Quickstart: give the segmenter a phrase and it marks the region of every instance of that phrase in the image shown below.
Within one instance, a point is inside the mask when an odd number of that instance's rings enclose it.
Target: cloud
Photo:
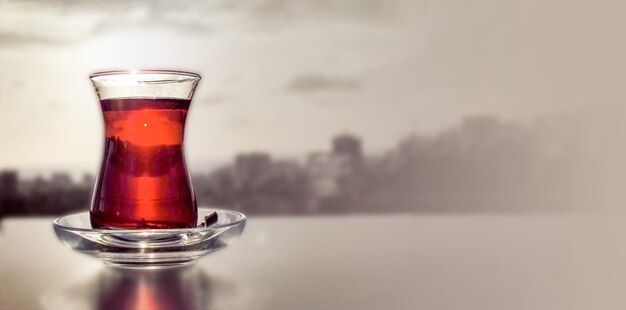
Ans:
[[[4,45],[39,44],[71,44],[105,32],[116,31],[122,32],[129,29],[145,27],[164,27],[187,33],[194,32],[206,32],[211,29],[203,13],[195,12],[191,6],[175,7],[179,10],[172,10],[175,6],[164,6],[142,1],[128,3],[112,2],[98,6],[90,2],[75,2],[69,5],[41,2],[22,3],[17,1],[9,1],[0,5],[0,44]]]
[[[358,1],[348,0],[335,0],[331,1],[313,0],[300,0],[296,1],[280,0],[253,0],[251,1],[241,1],[235,2],[241,4],[241,9],[252,13],[253,15],[261,17],[297,17],[301,19],[320,17],[331,18],[336,18],[342,20],[351,19],[378,20],[394,16],[397,6],[397,1],[393,0],[362,0]]]
[[[279,0],[255,0],[237,1],[225,0],[207,1],[197,0],[175,1],[109,1],[105,3],[89,1],[80,1],[60,2],[8,0],[0,3],[0,43],[5,45],[18,43],[65,44],[76,42],[104,32],[115,31],[124,31],[134,28],[148,27],[152,29],[162,27],[184,33],[206,33],[218,28],[230,28],[235,25],[251,28],[256,30],[264,29],[263,25],[283,25],[309,19],[319,19],[340,21],[379,20],[394,16],[398,0],[368,0],[362,1],[344,0],[330,1],[308,0],[289,1]]]
[[[107,14],[103,11],[78,9],[66,6],[41,3],[23,3],[15,1],[9,1],[0,6],[0,42],[7,44],[14,44],[35,43],[50,44],[67,43],[79,40],[91,34],[98,25],[106,18]]]
[[[359,88],[359,84],[357,80],[344,78],[334,78],[316,74],[307,74],[303,75],[297,76],[290,81],[287,86],[287,90],[290,92],[299,93],[309,93],[327,91],[350,91]]]
[[[0,31],[0,47],[3,46],[14,47],[22,45],[33,44],[39,44],[52,45],[61,44],[62,42],[45,38],[38,37],[34,36],[23,35],[11,33],[8,33]]]

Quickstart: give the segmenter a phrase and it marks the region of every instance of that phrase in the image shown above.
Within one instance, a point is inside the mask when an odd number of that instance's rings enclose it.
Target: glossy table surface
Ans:
[[[109,268],[93,258],[75,253],[57,241],[51,227],[51,218],[11,218],[3,220],[0,231],[0,310],[11,309],[534,309],[623,309],[626,304],[626,233],[624,215],[415,215],[316,217],[251,217],[242,238],[224,250],[206,257],[190,268],[157,272],[122,271]]]

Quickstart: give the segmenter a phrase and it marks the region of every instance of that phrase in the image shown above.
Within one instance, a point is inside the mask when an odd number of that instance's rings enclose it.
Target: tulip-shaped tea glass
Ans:
[[[189,106],[196,86],[200,79],[199,75],[187,72],[154,70],[143,71],[114,71],[95,73],[90,76],[100,101],[105,125],[105,140],[104,155],[100,173],[95,188],[90,213],[92,228],[145,229],[167,229],[196,227],[197,221],[197,207],[193,190],[185,162],[183,146],[185,124]]]
[[[74,250],[100,259],[109,266],[124,268],[149,269],[171,268],[190,264],[204,256],[224,248],[237,239],[244,229],[246,216],[238,212],[214,208],[197,208],[195,197],[184,159],[183,142],[186,117],[195,88],[200,79],[199,75],[187,72],[154,70],[137,71],[113,71],[96,73],[90,76],[99,98],[105,125],[105,142],[103,162],[95,188],[90,211],[58,217],[53,224],[56,235],[61,241]]]

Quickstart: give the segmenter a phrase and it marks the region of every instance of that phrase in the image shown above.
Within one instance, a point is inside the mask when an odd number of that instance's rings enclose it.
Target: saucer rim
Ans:
[[[62,219],[73,216],[78,216],[84,214],[88,216],[90,211],[75,212],[57,217],[53,222],[53,226],[56,228],[68,231],[79,232],[84,232],[104,234],[117,234],[126,232],[135,234],[138,233],[168,233],[191,232],[202,232],[233,227],[239,225],[247,220],[246,215],[238,211],[220,208],[202,207],[204,208],[198,208],[198,214],[209,212],[220,212],[218,211],[235,214],[240,218],[238,220],[218,225],[212,225],[204,227],[201,226],[189,228],[155,229],[118,229],[86,228],[64,225],[60,223]]]

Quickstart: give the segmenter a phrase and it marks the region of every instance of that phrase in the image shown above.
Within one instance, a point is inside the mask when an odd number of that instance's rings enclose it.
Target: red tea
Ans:
[[[183,228],[195,226],[197,217],[197,206],[185,163],[182,145],[186,118],[190,100],[166,99],[119,98],[100,100],[104,118],[106,139],[103,162],[94,194],[91,211],[91,223],[94,228],[117,228],[136,229],[159,228]]]

